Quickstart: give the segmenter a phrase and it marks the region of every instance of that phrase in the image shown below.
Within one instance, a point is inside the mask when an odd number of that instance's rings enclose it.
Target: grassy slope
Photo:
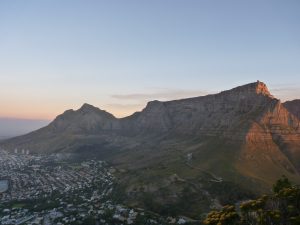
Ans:
[[[232,163],[235,158],[237,148],[231,143],[224,144],[223,140],[210,139],[206,140],[179,140],[177,139],[172,141],[160,142],[156,149],[145,149],[128,153],[118,157],[118,162],[119,168],[125,169],[127,173],[118,173],[120,180],[127,188],[127,192],[129,195],[129,202],[134,205],[140,205],[151,196],[152,202],[146,204],[155,205],[156,210],[164,212],[164,205],[173,210],[194,217],[199,216],[203,212],[209,211],[211,207],[215,207],[214,200],[217,196],[225,202],[228,200],[225,193],[223,192],[224,188],[231,189],[240,190],[245,193],[243,197],[248,197],[248,190],[243,187],[248,187],[247,179],[238,174]],[[187,163],[187,153],[193,153],[193,159]],[[223,177],[223,183],[215,182],[215,177]],[[231,203],[244,194],[240,194],[240,196],[232,196]],[[185,202],[189,202],[189,206],[182,206]]]

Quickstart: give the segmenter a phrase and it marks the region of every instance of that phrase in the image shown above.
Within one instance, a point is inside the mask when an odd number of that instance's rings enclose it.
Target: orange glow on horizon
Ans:
[[[57,116],[70,109],[77,110],[86,102],[100,109],[112,114],[117,118],[123,118],[131,115],[135,112],[141,111],[150,99],[161,99],[165,100],[172,99],[179,99],[191,96],[196,96],[196,93],[192,92],[180,94],[172,92],[166,96],[166,93],[162,96],[154,95],[147,96],[142,94],[135,96],[126,95],[116,100],[108,97],[96,98],[93,94],[93,98],[73,96],[61,97],[59,98],[51,96],[37,95],[36,93],[30,92],[29,96],[25,95],[21,95],[21,93],[16,94],[7,92],[4,92],[0,97],[1,106],[0,111],[0,117],[5,118],[40,120],[54,120]],[[271,93],[276,97],[283,101],[295,99],[299,94],[298,89],[285,89],[288,91],[273,90],[271,89]]]
[[[75,108],[73,107],[66,107],[66,108],[62,106],[50,108],[51,107],[36,107],[36,109],[31,107],[31,108],[19,106],[14,106],[10,105],[10,107],[5,107],[4,106],[5,110],[1,110],[0,115],[1,119],[2,118],[21,119],[36,120],[47,120],[51,121],[54,120],[57,116],[61,114],[67,110],[72,109],[76,110],[80,108],[81,106]],[[105,107],[99,107],[95,105],[94,106],[99,108],[99,109],[107,111],[107,112],[112,114],[117,118],[121,118],[126,117],[131,115],[135,112],[142,110],[142,106],[138,105],[130,106],[108,105]]]

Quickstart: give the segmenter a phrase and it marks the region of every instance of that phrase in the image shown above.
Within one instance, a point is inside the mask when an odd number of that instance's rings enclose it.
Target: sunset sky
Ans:
[[[135,0],[80,1],[72,0],[31,1],[27,0],[0,1],[0,117],[40,119],[50,120],[67,109],[71,108],[76,109],[86,102],[108,111],[119,117],[123,117],[143,108],[147,101],[156,99],[165,100],[203,95],[217,92],[250,82],[260,80],[266,83],[273,94],[283,100],[300,98],[300,0],[253,0],[249,1],[235,0]]]

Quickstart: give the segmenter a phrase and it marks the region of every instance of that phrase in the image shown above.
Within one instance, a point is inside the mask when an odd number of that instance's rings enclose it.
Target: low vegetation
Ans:
[[[259,198],[255,200],[250,200],[242,203],[238,206],[230,205],[225,206],[221,210],[217,211],[213,211],[208,214],[206,218],[203,222],[206,225],[300,225],[300,187],[292,185],[286,177],[283,177],[275,183],[273,187],[273,193],[269,195],[264,195]]]

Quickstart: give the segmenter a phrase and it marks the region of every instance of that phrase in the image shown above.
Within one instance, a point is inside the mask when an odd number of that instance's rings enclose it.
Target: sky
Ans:
[[[257,80],[265,81],[273,95],[284,101],[300,97],[300,0],[294,0],[158,0],[94,0],[41,0],[1,0],[0,5],[0,117],[42,120],[51,120],[67,109],[77,109],[84,103],[89,103],[112,113],[117,117],[124,117],[142,109],[149,100],[166,100],[197,96],[215,93]]]

